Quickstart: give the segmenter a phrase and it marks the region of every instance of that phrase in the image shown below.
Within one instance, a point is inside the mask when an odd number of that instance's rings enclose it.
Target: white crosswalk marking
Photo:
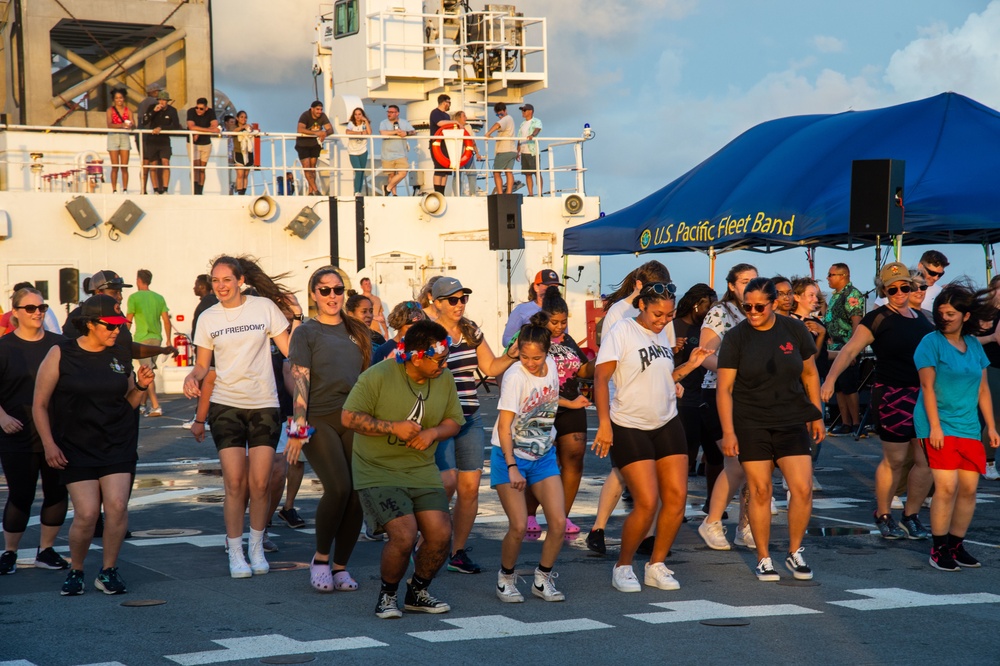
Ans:
[[[861,611],[886,610],[904,608],[951,605],[1000,603],[1000,595],[985,593],[931,595],[898,588],[890,588],[880,589],[865,589],[846,590],[846,592],[870,598],[859,600],[834,601],[827,603]]]
[[[532,636],[612,628],[614,626],[584,618],[532,623],[522,622],[499,615],[442,620],[459,628],[453,629],[409,633],[410,636],[429,642],[446,642]]]
[[[218,640],[211,641],[226,649],[164,656],[168,659],[183,666],[193,666],[276,656],[338,651],[387,646],[386,644],[364,636],[310,641],[299,641],[277,634]]]
[[[818,614],[823,612],[791,604],[734,606],[703,600],[694,601],[664,602],[649,604],[653,606],[669,609],[669,612],[656,612],[625,615],[627,617],[653,624],[675,623],[713,619],[759,617],[771,617],[793,615]]]

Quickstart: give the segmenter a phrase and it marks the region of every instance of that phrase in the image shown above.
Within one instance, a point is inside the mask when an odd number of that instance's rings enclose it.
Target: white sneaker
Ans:
[[[673,571],[669,569],[661,562],[655,563],[646,563],[644,581],[646,585],[658,588],[664,590],[676,590],[680,588],[679,582],[673,577]]]
[[[774,497],[772,497],[770,501],[770,511],[772,516],[777,515],[778,515],[778,511]]]
[[[249,578],[253,575],[251,569],[245,558],[242,548],[237,549],[233,548],[228,550],[230,572],[231,578]]]
[[[263,546],[263,541],[257,542],[250,540],[248,547],[248,551],[250,566],[253,575],[263,575],[269,573],[269,565],[264,553]]]
[[[822,486],[815,476],[813,474],[812,484],[812,488],[813,492],[820,492],[823,490]]]
[[[626,565],[622,566],[615,566],[613,570],[612,584],[618,591],[629,593],[641,591],[641,586],[638,581],[631,565]]]
[[[749,523],[742,528],[738,528],[736,536],[733,543],[738,546],[744,546],[752,550],[756,549],[756,545]]]
[[[513,573],[508,576],[499,570],[497,580],[496,595],[502,602],[509,603],[520,603],[524,602],[524,597],[518,590],[516,586],[517,574]]]
[[[554,585],[554,580],[559,575],[553,571],[545,573],[536,568],[534,575],[534,580],[532,588],[532,594],[546,601],[554,602],[565,601],[565,594],[556,589]]]
[[[891,509],[896,510],[904,510],[904,503],[899,496],[893,496],[891,504]]]
[[[984,475],[985,479],[992,481],[1000,480],[1000,474],[997,470],[995,462],[986,465],[986,471]]]
[[[708,523],[707,518],[698,526],[698,533],[709,547],[714,550],[730,550],[731,546],[726,538],[726,529],[720,521]]]

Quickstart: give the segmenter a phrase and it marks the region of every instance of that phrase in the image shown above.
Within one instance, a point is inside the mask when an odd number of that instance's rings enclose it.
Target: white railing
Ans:
[[[131,177],[142,176],[137,169],[167,169],[184,174],[172,181],[174,194],[192,192],[197,171],[204,170],[206,174],[206,193],[228,193],[238,165],[230,164],[223,142],[231,138],[237,140],[243,133],[212,135],[212,155],[205,167],[194,167],[188,160],[186,138],[205,134],[183,131],[161,131],[158,136],[171,136],[174,150],[179,144],[185,147],[175,152],[169,165],[142,165],[145,149],[139,137],[152,131],[0,125],[0,184],[4,190],[80,192],[100,191],[108,181],[112,165],[106,147],[106,136],[111,133],[126,133],[137,150],[130,151],[129,162],[121,167],[131,169]],[[303,195],[306,172],[294,152],[294,141],[304,135],[292,133],[258,132],[260,148],[248,175],[248,194],[286,194],[289,173],[296,194]],[[534,176],[543,178],[542,197],[572,193],[584,195],[584,188],[583,137],[536,137],[540,156]],[[358,139],[358,135],[330,134],[324,142],[320,161],[312,172],[322,194],[334,196],[351,196],[354,170],[348,162],[347,140]],[[427,135],[416,135],[407,139],[409,167],[404,170],[409,174],[400,184],[399,194],[429,191],[435,169],[430,160]],[[487,193],[494,190],[493,163],[496,141],[517,139],[471,136],[485,159],[455,171],[462,177],[453,179],[448,194],[462,196],[460,182],[475,172],[477,182],[485,179],[485,185],[476,189]],[[381,166],[381,140],[399,140],[399,137],[365,136],[368,145],[368,160],[364,169],[366,194],[379,195],[386,179]],[[514,171],[515,181],[527,175],[516,161]]]

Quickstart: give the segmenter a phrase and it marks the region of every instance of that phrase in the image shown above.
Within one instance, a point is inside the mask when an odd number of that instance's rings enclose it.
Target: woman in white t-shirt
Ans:
[[[364,192],[365,169],[367,164],[368,152],[368,138],[360,138],[371,135],[371,123],[362,108],[358,107],[354,109],[347,124],[346,134],[359,137],[348,139],[348,151],[350,162],[354,170],[354,190],[355,196],[363,196]]]
[[[671,283],[646,283],[633,303],[640,313],[633,319],[624,319],[614,326],[603,340],[597,359],[594,387],[599,426],[592,448],[602,457],[611,454],[613,465],[619,469],[632,494],[634,507],[623,524],[620,555],[613,572],[612,585],[621,592],[639,592],[641,588],[632,567],[634,555],[657,515],[657,503],[661,502],[650,562],[645,565],[645,584],[666,590],[680,589],[664,562],[682,521],[686,502],[688,461],[686,439],[676,405],[676,383],[699,366],[710,352],[699,347],[693,350],[687,363],[675,369],[672,349],[664,329],[675,313],[675,286]],[[615,385],[614,400],[610,400],[609,381]]]
[[[703,407],[706,411],[705,422],[710,431],[709,435],[722,451],[722,428],[716,404],[717,368],[718,358],[715,354],[718,350],[726,333],[746,318],[742,308],[744,291],[748,283],[758,276],[757,269],[750,264],[737,264],[731,268],[726,278],[727,290],[722,299],[711,307],[702,324],[700,346],[714,352],[703,364],[708,370],[702,384]],[[716,550],[730,550],[730,545],[726,537],[722,521],[734,490],[744,485],[745,479],[738,459],[733,456],[724,458],[724,473],[717,477],[712,494],[708,500],[709,508],[707,516],[699,527],[698,532],[709,547]],[[756,547],[749,524],[746,508],[747,493],[741,493],[739,518],[736,545],[744,545],[752,550]]]
[[[491,462],[491,486],[497,491],[509,522],[508,530],[502,542],[501,564],[495,593],[502,602],[523,602],[524,598],[517,589],[515,567],[527,528],[525,489],[529,488],[543,509],[548,526],[548,534],[543,546],[539,564],[534,573],[532,593],[546,601],[563,601],[566,596],[555,588],[552,568],[562,546],[566,523],[563,491],[554,444],[554,423],[559,401],[559,378],[555,362],[548,354],[551,343],[551,335],[545,323],[547,315],[537,312],[528,324],[521,327],[518,337],[519,360],[504,373],[498,407],[498,417],[493,430]]]
[[[614,292],[605,299],[604,306],[606,314],[602,321],[598,339],[598,348],[604,335],[608,333],[617,322],[624,318],[634,317],[640,313],[633,305],[633,301],[638,297],[644,284],[671,282],[669,271],[661,262],[653,260],[645,263],[632,271],[621,281]],[[599,497],[597,515],[586,541],[589,549],[602,555],[606,553],[605,538],[605,527],[623,492],[623,487],[620,472],[613,466],[604,483]],[[666,333],[673,345],[672,322],[667,322]]]
[[[209,372],[214,353],[215,379],[207,419],[219,456],[225,488],[224,513],[227,535],[231,578],[244,578],[269,572],[269,566],[263,552],[263,540],[270,504],[268,485],[281,426],[278,399],[270,352],[271,339],[284,356],[288,355],[289,317],[293,328],[302,320],[302,313],[288,291],[276,283],[251,258],[222,256],[213,261],[211,276],[213,289],[219,301],[200,316],[194,342],[198,349],[196,365],[184,381],[184,393],[189,398],[201,396],[201,383]],[[243,524],[248,498],[250,509],[249,565],[244,557],[242,544]],[[247,283],[263,296],[246,295],[241,289]],[[288,319],[277,302],[290,312]]]

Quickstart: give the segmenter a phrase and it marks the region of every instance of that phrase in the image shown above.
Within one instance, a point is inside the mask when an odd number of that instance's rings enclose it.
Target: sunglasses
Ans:
[[[907,294],[911,292],[912,288],[908,285],[902,285],[898,287],[894,287],[896,286],[886,288],[886,294],[889,296],[893,296],[900,292]],[[926,286],[922,289],[926,290]]]
[[[317,291],[321,296],[325,297],[329,296],[332,291],[336,296],[340,296],[344,294],[346,289],[344,285],[340,285],[332,287],[328,286],[323,286],[317,287]]]
[[[445,366],[448,360],[448,355],[438,355],[431,357],[425,357],[425,360],[431,360],[440,368]]]
[[[469,297],[467,294],[460,297],[452,296],[446,297],[442,297],[435,300],[447,300],[451,306],[456,306],[460,303],[465,304],[469,301]]]
[[[942,277],[945,273],[944,271],[940,271],[940,272],[932,270],[924,266],[924,272],[929,276],[938,278]]]
[[[917,286],[917,289],[921,291],[925,291],[929,288],[928,287],[927,285],[921,285]]]
[[[22,309],[29,314],[33,314],[37,311],[44,313],[48,311],[49,307],[47,304],[38,305],[30,304],[32,305],[20,306],[14,306],[14,309]]]
[[[120,329],[122,325],[120,324],[114,324],[100,320],[99,320],[94,323],[102,325],[109,331],[116,331]]]
[[[676,286],[672,283],[652,283],[644,286],[641,293],[649,293],[651,292],[660,295],[668,294],[672,296],[676,294]]]
[[[742,303],[742,309],[748,314],[752,312],[763,313],[769,306],[769,304],[756,304]]]

